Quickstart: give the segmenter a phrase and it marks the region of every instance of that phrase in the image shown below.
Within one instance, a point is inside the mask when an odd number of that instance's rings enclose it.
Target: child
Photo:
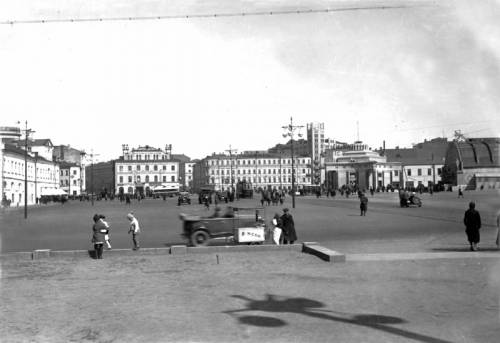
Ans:
[[[101,214],[100,216],[99,214],[99,221],[101,221],[103,225],[106,228],[101,230],[104,235],[105,241],[108,249],[112,250],[112,247],[110,243],[109,234],[109,225],[105,220],[104,222],[105,216]]]

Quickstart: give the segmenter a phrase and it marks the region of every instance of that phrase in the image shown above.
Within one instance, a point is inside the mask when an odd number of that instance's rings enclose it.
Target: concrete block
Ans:
[[[321,246],[314,242],[304,242],[303,245],[302,251],[316,256],[328,262],[338,263],[342,263],[346,261],[346,255]]]
[[[50,257],[50,255],[51,249],[36,249],[38,250],[34,250],[32,254],[32,259],[34,260],[42,258],[46,258]]]
[[[187,254],[187,246],[185,245],[172,245],[170,248],[170,254],[174,255],[178,255]]]

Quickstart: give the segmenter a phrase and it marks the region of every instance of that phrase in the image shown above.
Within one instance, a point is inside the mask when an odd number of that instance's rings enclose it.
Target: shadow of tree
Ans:
[[[247,302],[245,308],[236,310],[222,312],[234,316],[243,324],[267,327],[275,327],[287,325],[286,322],[276,318],[261,316],[237,316],[234,314],[243,312],[256,311],[279,313],[291,313],[300,314],[315,318],[334,321],[349,324],[367,327],[410,339],[426,343],[452,343],[448,341],[390,326],[389,325],[407,323],[404,319],[396,317],[373,314],[360,314],[348,316],[344,313],[341,317],[338,312],[324,310],[325,304],[318,301],[306,298],[287,298],[281,297],[271,294],[267,294],[265,300],[256,300],[240,295],[232,295],[232,297],[243,300]]]

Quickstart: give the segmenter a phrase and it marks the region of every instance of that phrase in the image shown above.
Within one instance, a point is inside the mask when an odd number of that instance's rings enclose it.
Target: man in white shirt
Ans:
[[[132,212],[126,215],[130,222],[130,225],[128,233],[132,233],[132,237],[134,245],[134,246],[133,250],[137,250],[141,247],[139,245],[139,241],[138,237],[140,232],[140,228],[138,220],[134,217],[133,213]]]

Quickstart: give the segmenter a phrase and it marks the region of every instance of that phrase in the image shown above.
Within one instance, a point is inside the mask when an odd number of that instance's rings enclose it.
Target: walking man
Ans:
[[[463,222],[466,227],[465,231],[467,235],[468,240],[470,244],[470,250],[473,251],[479,250],[477,244],[478,244],[480,240],[480,235],[479,230],[481,227],[481,220],[479,212],[475,208],[475,203],[470,201],[469,205],[469,209],[465,213]]]
[[[127,217],[130,222],[130,225],[128,233],[132,233],[132,238],[134,246],[133,250],[139,250],[140,246],[139,245],[139,238],[140,228],[138,220],[134,217],[133,213],[132,212],[128,214],[127,213]]]
[[[297,240],[297,236],[296,231],[294,226],[294,222],[293,218],[291,214],[289,214],[289,209],[284,207],[283,211],[284,213],[281,217],[283,233],[284,237],[283,242],[283,244],[292,244]]]

